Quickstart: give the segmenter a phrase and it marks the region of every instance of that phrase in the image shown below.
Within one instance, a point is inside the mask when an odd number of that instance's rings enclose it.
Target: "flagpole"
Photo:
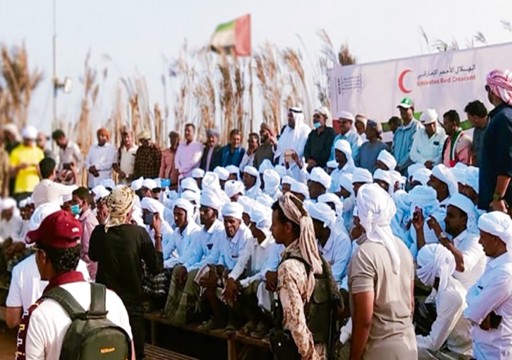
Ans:
[[[251,55],[249,59],[249,68],[250,84],[249,88],[250,104],[250,132],[254,131],[254,108],[253,87],[253,75],[252,56],[252,52]]]

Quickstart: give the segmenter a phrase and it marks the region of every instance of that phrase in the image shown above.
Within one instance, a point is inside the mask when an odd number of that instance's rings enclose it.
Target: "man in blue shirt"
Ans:
[[[414,105],[411,99],[406,97],[402,99],[398,106],[403,123],[396,131],[393,138],[392,152],[398,164],[396,168],[402,175],[406,174],[407,168],[413,163],[409,156],[415,134],[418,128],[422,127],[421,123],[414,119]]]
[[[353,114],[347,111],[339,111],[333,120],[339,121],[340,127],[340,134],[335,137],[331,151],[331,155],[329,160],[334,160],[335,156],[334,152],[335,152],[334,144],[336,144],[337,140],[343,139],[348,141],[351,147],[352,152],[352,156],[354,160],[358,157],[359,149],[362,144],[362,140],[355,128],[354,125],[355,118]]]
[[[237,129],[233,129],[230,133],[230,143],[226,145],[222,148],[221,155],[221,166],[225,167],[229,165],[233,165],[239,167],[240,164],[243,158],[245,153],[245,149],[241,145],[241,132]]]
[[[495,107],[489,114],[490,119],[485,132],[482,146],[478,158],[482,160],[478,163],[480,167],[479,180],[479,208],[485,210],[491,210],[507,212],[512,202],[512,193],[510,182],[512,174],[512,72],[495,70],[488,74],[486,89],[489,101]]]

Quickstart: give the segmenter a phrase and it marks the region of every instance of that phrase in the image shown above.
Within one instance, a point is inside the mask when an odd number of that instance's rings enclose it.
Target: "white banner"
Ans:
[[[331,105],[334,116],[338,110],[346,110],[355,114],[362,113],[379,122],[387,122],[391,116],[399,116],[397,106],[403,97],[410,97],[415,104],[415,112],[420,112],[428,108],[436,109],[442,123],[442,114],[451,109],[457,110],[462,119],[467,119],[464,110],[467,103],[478,99],[484,103],[488,109],[492,109],[484,89],[486,76],[493,69],[512,69],[512,43],[439,53],[434,54],[366,64],[346,66],[338,66],[330,71]]]

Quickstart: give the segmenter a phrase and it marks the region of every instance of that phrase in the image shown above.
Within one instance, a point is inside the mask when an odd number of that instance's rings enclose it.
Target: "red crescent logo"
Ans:
[[[407,69],[400,73],[398,80],[398,84],[399,88],[403,93],[407,94],[412,92],[412,90],[407,89],[404,84],[404,81],[405,77],[407,74],[413,72],[411,71],[413,70]]]

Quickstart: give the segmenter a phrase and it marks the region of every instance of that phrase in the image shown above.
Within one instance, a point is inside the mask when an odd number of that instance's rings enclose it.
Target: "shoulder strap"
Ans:
[[[106,287],[102,284],[95,283],[91,283],[91,302],[89,311],[87,311],[86,316],[88,319],[95,318],[101,318],[105,317],[107,313],[106,308]]]
[[[91,305],[87,313],[89,314],[106,315],[107,313],[106,307],[107,297],[107,289],[104,284],[91,283]]]
[[[63,288],[58,286],[49,291],[42,297],[52,299],[60,304],[70,317],[72,321],[81,316],[85,316],[85,311],[83,308],[69,292]]]

